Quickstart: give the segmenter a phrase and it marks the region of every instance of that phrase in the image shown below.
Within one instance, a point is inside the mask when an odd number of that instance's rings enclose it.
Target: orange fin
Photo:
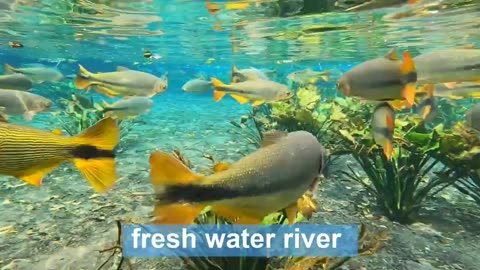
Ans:
[[[387,59],[395,61],[398,61],[399,59],[397,52],[395,48],[390,49],[389,51],[384,57]]]
[[[392,108],[394,108],[396,110],[402,110],[407,106],[406,103],[408,103],[404,100],[395,100],[393,101],[388,101],[388,102]]]
[[[32,173],[23,175],[14,175],[18,178],[32,185],[39,187],[43,184],[42,183],[43,178],[64,162],[55,162],[41,168],[31,168]]]
[[[410,83],[406,85],[402,91],[402,96],[405,98],[406,104],[405,104],[407,108],[411,108],[413,105],[415,101],[416,90],[416,86],[415,83]]]
[[[216,172],[224,171],[229,169],[230,165],[228,163],[224,162],[220,162],[220,163],[215,164],[213,168],[213,171]]]
[[[413,60],[409,52],[408,51],[404,51],[402,55],[403,57],[403,61],[401,65],[401,70],[403,74],[408,74],[414,72],[416,72],[416,68]]]
[[[319,77],[323,79],[322,80],[326,81],[325,82],[329,81],[329,76],[327,75],[323,75]]]
[[[110,152],[110,154],[96,157],[95,154],[85,159],[82,155],[73,157],[73,163],[96,191],[102,193],[113,186],[118,178],[115,165],[115,160],[114,149],[119,142],[120,136],[120,130],[115,120],[111,118],[104,118],[91,127],[73,138],[80,147],[84,145],[91,146],[96,149],[95,153],[101,152],[97,150],[103,150],[106,152]]]
[[[91,84],[89,77],[91,76],[91,72],[90,72],[81,65],[79,65],[79,72],[76,77],[74,82],[76,87],[79,89],[83,89],[88,88]]]
[[[215,78],[211,78],[211,80],[214,90],[214,101],[219,102],[226,94],[226,93],[219,90],[223,89],[226,85],[223,82]]]
[[[295,202],[295,203],[289,206],[285,209],[286,215],[290,225],[294,224],[295,223],[298,211],[297,202]]]
[[[455,88],[457,83],[455,82],[447,82],[443,84],[448,88],[451,89]]]
[[[392,155],[393,151],[393,145],[391,141],[386,141],[384,145],[383,144],[383,149],[384,153],[388,160],[391,160]]]
[[[250,100],[246,98],[238,95],[231,94],[230,96],[238,102],[243,105],[244,104],[248,103],[249,101]]]
[[[388,160],[390,160],[392,155],[393,149],[393,143],[390,138],[388,139],[387,139],[383,146],[384,152]],[[394,124],[395,119],[390,115],[387,114],[386,117],[386,126],[390,133],[393,135],[395,123]]]
[[[197,216],[199,215],[204,208],[205,207],[201,205],[181,204],[173,204],[169,205],[156,205],[153,212],[153,223],[158,224],[192,224]]]
[[[213,15],[214,14],[218,13],[221,10],[219,6],[218,5],[207,0],[206,3],[206,7],[209,13]]]
[[[250,6],[250,3],[226,3],[225,6],[226,10],[239,10],[247,8]]]
[[[430,98],[434,96],[434,85],[432,84],[428,84],[424,86],[423,90],[426,92],[428,97]]]

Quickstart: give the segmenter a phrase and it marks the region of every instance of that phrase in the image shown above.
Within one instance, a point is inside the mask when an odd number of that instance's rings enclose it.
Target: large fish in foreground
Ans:
[[[415,100],[417,75],[414,62],[408,52],[403,52],[403,62],[400,61],[395,49],[391,49],[384,57],[367,61],[354,67],[343,75],[337,82],[337,88],[343,95],[355,97],[365,100],[372,101],[388,101],[396,108],[401,108],[405,106],[409,108],[413,106]]]
[[[82,89],[93,87],[96,91],[109,97],[126,96],[141,96],[152,97],[165,91],[168,86],[167,80],[148,73],[129,69],[125,67],[117,67],[117,71],[113,72],[97,73],[93,73],[84,68],[83,66],[79,65],[79,73],[76,77],[75,84],[77,88]]]
[[[244,82],[235,83],[228,85],[215,78],[211,78],[214,90],[214,100],[217,102],[221,100],[226,94],[228,94],[241,104],[243,104],[253,101],[252,106],[258,106],[265,103],[270,103],[288,99],[292,97],[293,93],[289,90],[287,86],[273,81],[260,79],[243,81]]]
[[[50,132],[30,127],[7,123],[5,119],[0,117],[0,175],[6,175],[15,177],[35,186],[41,186],[44,177],[66,161],[71,161],[80,171],[93,188],[98,192],[104,192],[109,188],[113,186],[117,178],[113,150],[119,141],[119,129],[115,121],[110,118],[105,118],[80,134],[72,137],[63,137]]]
[[[4,64],[5,74],[9,74],[18,73],[22,74],[28,77],[32,82],[37,83],[41,83],[49,81],[58,81],[62,79],[63,75],[58,69],[54,68],[47,67],[42,65],[36,65],[31,67],[15,68],[8,64]]]
[[[446,49],[438,50],[416,56],[414,59],[418,74],[418,84],[430,84],[443,83],[450,88],[454,88],[458,82],[480,82],[480,49],[468,49]]]
[[[290,223],[294,223],[297,212],[297,201],[307,190],[315,188],[319,176],[322,172],[325,160],[325,150],[313,135],[305,131],[286,133],[276,131],[265,134],[262,147],[256,151],[234,163],[224,170],[207,176],[198,175],[189,170],[182,162],[167,153],[155,152],[150,156],[151,172],[151,180],[156,193],[157,203],[154,211],[155,223],[166,224],[191,224],[205,206],[210,205],[214,213],[238,224],[259,224],[266,215],[287,208],[287,217]]]

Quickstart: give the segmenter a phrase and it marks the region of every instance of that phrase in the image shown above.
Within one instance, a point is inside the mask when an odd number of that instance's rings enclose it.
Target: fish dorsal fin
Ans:
[[[263,137],[261,145],[263,147],[273,144],[274,144],[280,139],[288,135],[287,134],[287,133],[282,131],[274,130],[270,131],[269,131],[263,134]]]
[[[216,164],[215,164],[213,168],[213,171],[217,173],[218,172],[224,171],[229,169],[230,166],[231,165],[225,162],[221,162]]]
[[[151,167],[150,176],[152,184],[155,190],[163,186],[183,184],[187,184],[195,181],[201,178],[201,176],[195,174],[185,165],[179,160],[173,156],[164,152],[157,151],[152,153],[149,160],[150,166]]]
[[[122,66],[117,66],[116,70],[119,72],[125,71],[129,71],[130,69],[126,67]]]
[[[387,59],[395,61],[398,61],[399,59],[397,52],[395,48],[390,49],[389,51],[384,57]]]
[[[4,115],[0,114],[0,122],[8,123],[8,121]]]

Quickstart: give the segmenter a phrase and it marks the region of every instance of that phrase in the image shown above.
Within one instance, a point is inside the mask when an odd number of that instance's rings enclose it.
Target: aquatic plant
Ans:
[[[238,122],[233,120],[232,119],[229,123],[234,127],[233,132],[241,137],[246,139],[249,144],[251,144],[257,148],[261,147],[261,143],[263,138],[263,133],[262,126],[255,116],[257,111],[252,110],[249,114],[242,116]]]

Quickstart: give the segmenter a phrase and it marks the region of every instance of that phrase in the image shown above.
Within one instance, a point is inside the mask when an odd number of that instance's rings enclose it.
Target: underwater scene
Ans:
[[[0,50],[2,69],[0,77],[0,269],[65,269],[312,270],[316,269],[385,270],[480,270],[480,59],[480,0],[255,0],[233,1],[209,0],[0,0]],[[359,229],[358,257],[233,257],[123,258],[121,224],[136,224],[357,224]]]

